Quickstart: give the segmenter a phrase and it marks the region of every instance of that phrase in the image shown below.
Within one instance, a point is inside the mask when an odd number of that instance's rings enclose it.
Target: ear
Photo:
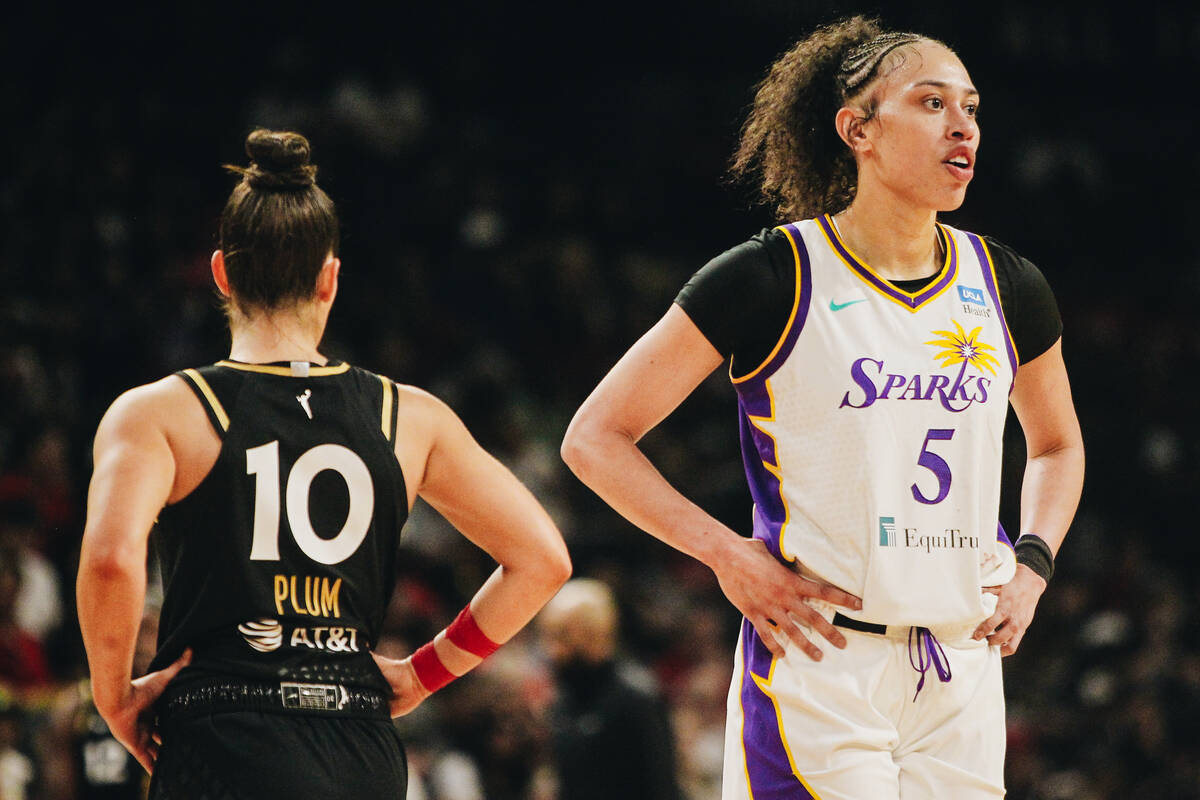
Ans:
[[[316,296],[320,301],[332,303],[337,294],[338,278],[340,271],[340,259],[329,253],[319,273],[316,286]]]
[[[856,155],[861,152],[869,144],[867,135],[864,129],[861,110],[845,106],[836,113],[835,124],[839,136]]]
[[[232,296],[226,270],[224,256],[222,251],[218,249],[213,254],[211,258],[211,270],[215,284],[223,296],[228,297]]]

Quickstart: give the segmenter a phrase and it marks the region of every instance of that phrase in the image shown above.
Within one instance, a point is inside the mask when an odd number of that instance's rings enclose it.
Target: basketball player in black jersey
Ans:
[[[458,418],[432,395],[321,355],[318,348],[338,286],[337,222],[332,203],[315,183],[308,142],[301,135],[258,130],[246,140],[250,161],[224,210],[211,272],[226,303],[233,341],[229,359],[133,389],[115,400],[98,427],[78,583],[79,614],[97,706],[115,735],[152,775],[152,798],[405,797],[406,762],[389,717],[409,712],[432,692],[471,669],[524,626],[569,576],[570,562],[560,535],[538,502],[506,469],[479,447]],[[394,660],[372,655],[391,592],[399,530],[419,495],[500,564],[453,624],[407,659]],[[145,593],[147,540],[155,527],[165,591],[157,653],[148,675],[131,681],[131,661]]]

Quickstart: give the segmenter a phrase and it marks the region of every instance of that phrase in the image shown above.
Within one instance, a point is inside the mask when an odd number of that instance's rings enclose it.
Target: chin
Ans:
[[[957,210],[964,203],[966,191],[965,188],[948,197],[941,198],[939,202],[935,203],[934,207],[937,212],[951,212]]]

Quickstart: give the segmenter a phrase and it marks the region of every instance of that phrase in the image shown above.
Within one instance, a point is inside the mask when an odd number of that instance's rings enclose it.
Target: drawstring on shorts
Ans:
[[[940,681],[946,683],[950,681],[952,676],[948,659],[941,644],[928,628],[914,626],[909,629],[908,643],[910,664],[921,675],[913,700],[915,702],[924,685],[927,672],[932,665]],[[914,637],[915,641],[916,657],[914,661]]]

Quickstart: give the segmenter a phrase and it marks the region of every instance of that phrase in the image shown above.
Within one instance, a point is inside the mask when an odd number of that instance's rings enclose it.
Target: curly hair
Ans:
[[[753,106],[743,126],[729,172],[733,179],[756,178],[762,202],[773,205],[782,219],[801,219],[846,208],[856,192],[857,170],[853,155],[836,131],[833,120],[840,108],[867,88],[878,75],[885,56],[902,45],[935,40],[916,33],[884,31],[877,19],[855,16],[822,26],[774,61],[766,76],[757,86]],[[876,109],[868,102],[862,122],[871,118]]]

